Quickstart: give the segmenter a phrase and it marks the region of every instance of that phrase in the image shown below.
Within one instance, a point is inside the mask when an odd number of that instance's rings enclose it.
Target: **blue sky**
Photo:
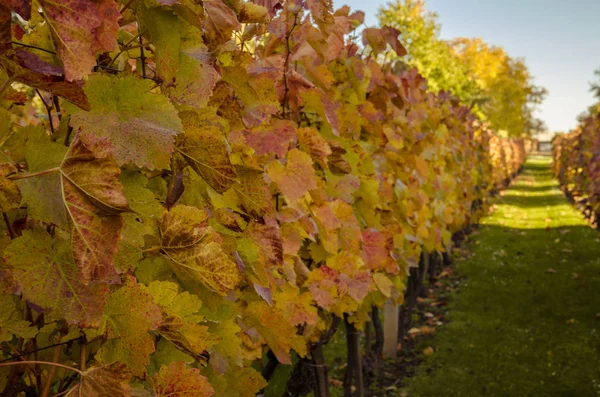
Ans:
[[[442,38],[449,39],[456,37],[480,37],[490,44],[501,46],[513,57],[524,57],[537,85],[545,86],[549,92],[538,116],[545,121],[551,131],[567,131],[576,126],[576,117],[595,101],[589,91],[589,83],[593,78],[593,71],[600,67],[600,0],[426,0],[426,10],[437,12],[442,26]],[[365,11],[367,25],[375,25],[377,9],[387,2],[380,0],[334,0],[335,8],[347,3],[352,9]]]

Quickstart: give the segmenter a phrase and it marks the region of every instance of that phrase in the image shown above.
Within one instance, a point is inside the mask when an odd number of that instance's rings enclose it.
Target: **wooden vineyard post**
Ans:
[[[398,315],[399,305],[390,299],[387,299],[384,306],[384,339],[383,354],[385,358],[390,358],[395,359],[397,355],[398,327],[399,327],[398,321],[399,317]]]

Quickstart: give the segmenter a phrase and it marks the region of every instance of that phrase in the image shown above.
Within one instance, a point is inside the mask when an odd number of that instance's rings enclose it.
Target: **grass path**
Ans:
[[[471,237],[469,244],[470,257],[457,263],[457,272],[463,281],[452,297],[449,307],[450,323],[441,327],[431,343],[435,350],[410,383],[407,395],[440,397],[455,396],[563,396],[567,397],[600,396],[600,316],[600,239],[600,233],[589,227],[580,214],[564,198],[551,174],[549,157],[531,157],[521,175],[502,197],[493,213],[483,221],[476,235]]]

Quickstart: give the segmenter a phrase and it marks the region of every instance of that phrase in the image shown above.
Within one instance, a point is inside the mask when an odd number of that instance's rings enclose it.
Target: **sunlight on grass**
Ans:
[[[441,328],[433,343],[435,350],[410,384],[407,396],[599,396],[600,392],[600,320],[596,313],[600,312],[600,236],[565,199],[552,177],[549,157],[533,157],[528,160],[523,173],[499,200],[493,213],[485,219],[469,243],[470,257],[456,264],[463,284],[454,292],[449,308],[450,322]]]

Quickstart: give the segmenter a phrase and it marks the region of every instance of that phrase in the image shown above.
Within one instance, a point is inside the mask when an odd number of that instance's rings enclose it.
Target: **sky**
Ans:
[[[536,84],[545,87],[549,92],[537,116],[544,120],[551,132],[572,130],[577,124],[576,117],[595,101],[589,90],[589,83],[594,79],[593,72],[600,67],[600,0],[426,0],[425,9],[438,13],[438,22],[442,25],[441,34],[443,40],[458,37],[480,37],[489,44],[503,47],[510,56],[524,58]],[[362,10],[366,13],[365,24],[372,26],[377,24],[376,14],[379,7],[385,4],[385,0],[333,0],[336,8],[346,4],[354,10]]]

